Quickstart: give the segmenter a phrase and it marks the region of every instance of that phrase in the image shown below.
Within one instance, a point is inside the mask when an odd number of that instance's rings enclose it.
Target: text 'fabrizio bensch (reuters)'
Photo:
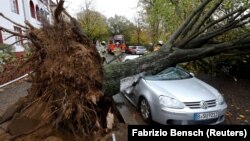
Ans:
[[[230,138],[231,139],[239,141],[249,141],[250,139],[248,135],[249,129],[250,131],[250,126],[248,125],[184,125],[180,126],[166,125],[129,125],[128,128],[128,140],[143,139],[155,139],[158,141],[169,139],[186,139],[188,138],[193,140],[191,141],[198,141],[203,140],[214,141],[226,139]]]

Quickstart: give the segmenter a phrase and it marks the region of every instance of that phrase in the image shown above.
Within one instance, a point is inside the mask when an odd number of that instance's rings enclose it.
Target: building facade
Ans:
[[[0,13],[17,23],[21,25],[25,26],[25,21],[27,21],[33,25],[34,26],[39,28],[41,25],[41,21],[45,19],[49,22],[51,21],[50,2],[50,0],[0,0]],[[16,36],[12,37],[11,38],[11,34],[8,33],[3,31],[0,31],[0,44],[6,44],[10,45],[16,42],[17,43],[12,46],[12,50],[16,55],[18,57],[24,55],[25,48],[24,48],[27,41],[22,40],[21,37]],[[6,28],[6,29],[17,32],[21,34],[25,34],[25,31],[24,31],[19,27],[12,23],[0,17],[0,27]]]

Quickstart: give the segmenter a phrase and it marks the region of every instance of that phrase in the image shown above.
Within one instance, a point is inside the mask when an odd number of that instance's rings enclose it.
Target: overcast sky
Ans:
[[[138,0],[92,0],[92,8],[97,11],[98,11],[107,17],[107,18],[112,17],[116,14],[117,15],[124,16],[128,19],[132,21],[134,20],[134,16],[136,15],[137,7]],[[67,10],[71,15],[75,15],[75,13],[79,12],[81,8],[82,8],[84,4],[84,0],[64,0],[66,1],[65,6]]]

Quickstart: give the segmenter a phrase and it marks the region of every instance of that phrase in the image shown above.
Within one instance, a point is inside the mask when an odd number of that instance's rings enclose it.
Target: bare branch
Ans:
[[[212,22],[206,26],[198,32],[198,36],[200,34],[209,28],[222,21],[235,14],[239,12],[240,13],[241,13],[247,9],[245,8],[241,7],[237,9],[238,10],[233,11],[230,13],[226,15],[225,15],[222,17]]]
[[[187,26],[183,29],[182,34],[181,32],[182,37],[185,37],[187,33],[191,30],[200,17],[202,12],[202,10],[200,11],[197,12],[199,13],[195,16],[196,17],[192,19]]]
[[[11,44],[7,46],[7,48],[13,46],[13,45],[19,43],[17,42],[21,42],[28,39],[21,39],[19,40],[18,40]]]
[[[4,15],[4,14],[0,12],[0,16],[14,24],[22,28],[28,29],[28,28],[24,26],[17,23],[10,19],[5,16]]]
[[[250,33],[249,33],[245,35],[244,35],[240,38],[234,41],[234,44],[243,43],[250,43],[250,38],[249,40]],[[246,41],[248,42],[245,42]]]
[[[3,32],[7,32],[15,36],[18,36],[24,38],[29,38],[25,35],[23,35],[19,33],[11,31],[11,30],[4,28],[0,26],[0,30],[5,31]]]
[[[220,5],[223,1],[224,0],[220,0],[208,11],[210,12],[208,12],[204,15],[200,21],[201,22],[198,22],[194,28],[194,30],[189,34],[191,35],[198,31],[201,27],[209,18],[210,16],[211,18],[211,16]]]
[[[210,1],[211,0],[204,0],[197,8],[197,9],[193,11],[193,12],[183,23],[177,30],[170,38],[168,41],[169,44],[173,44],[174,42],[179,36],[182,32],[182,31],[191,21],[199,11],[202,11]]]
[[[4,40],[8,40],[10,38],[16,36],[12,34],[13,35],[11,35],[4,39]]]
[[[241,7],[237,9],[238,10],[233,11],[227,15],[225,15],[217,20],[214,21],[209,24],[200,30],[198,30],[200,31],[192,34],[194,35],[191,35],[191,37],[178,44],[179,48],[180,47],[187,44],[193,40],[198,36],[211,27],[220,22],[237,13],[243,13],[246,9],[245,7]],[[244,17],[244,19],[249,16],[249,14],[247,14],[248,16],[244,16],[240,19],[238,20],[232,21],[228,23],[222,27],[221,27],[218,29],[213,31],[213,35],[212,32],[207,33],[207,35],[203,35],[203,37],[206,37],[202,39],[206,40],[205,39],[205,38],[207,39],[211,39],[211,38],[221,34],[221,33],[231,30],[231,29],[239,27],[239,26],[236,25],[239,23]],[[229,27],[233,25],[236,27]],[[239,14],[235,15],[238,16],[238,15]]]
[[[245,55],[250,54],[250,49],[238,50],[239,49],[235,50],[229,50],[224,52],[223,54],[225,54],[233,56]]]

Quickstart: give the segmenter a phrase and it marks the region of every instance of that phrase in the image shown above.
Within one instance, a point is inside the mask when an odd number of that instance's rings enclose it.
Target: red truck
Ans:
[[[111,37],[108,43],[107,51],[112,54],[114,49],[115,49],[116,45],[116,43],[119,43],[119,48],[120,46],[121,50],[125,52],[126,47],[124,35],[120,34],[116,34],[118,35],[113,35],[115,36]]]

